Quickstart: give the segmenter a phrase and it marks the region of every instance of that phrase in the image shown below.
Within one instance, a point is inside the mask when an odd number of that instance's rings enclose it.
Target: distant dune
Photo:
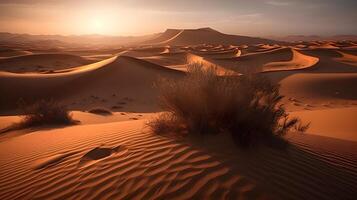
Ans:
[[[27,55],[32,54],[32,52],[28,51],[21,50],[11,49],[0,49],[0,58],[4,58],[16,56]]]
[[[156,36],[156,34],[145,35],[141,36],[110,36],[93,34],[91,35],[71,35],[67,36],[61,35],[38,35],[22,34],[12,33],[0,32],[0,41],[1,45],[10,46],[21,47],[32,46],[32,48],[39,48],[43,49],[50,48],[58,48],[60,49],[64,47],[67,48],[90,47],[117,47],[121,45],[126,45],[135,44],[147,40]]]
[[[187,45],[208,44],[234,45],[251,44],[258,44],[262,43],[271,44],[281,44],[284,42],[279,42],[277,41],[259,38],[243,36],[232,35],[224,34],[210,28],[202,28],[198,29],[169,29],[167,30],[156,38],[155,39],[144,42],[146,44],[159,45],[157,44],[164,45],[164,44],[171,45],[176,45],[183,46]]]
[[[328,36],[310,35],[288,35],[290,36],[280,37],[269,36],[266,38],[270,38],[276,40],[291,42],[304,41],[342,41],[346,40],[353,41],[357,41],[357,35],[342,35]]]
[[[0,59],[0,71],[6,71],[18,73],[29,72],[45,72],[65,69],[82,65],[88,64],[92,61],[86,59],[79,56],[67,54],[31,54],[33,55],[28,55],[12,57],[8,58]]]
[[[259,72],[276,71],[295,70],[299,70],[311,67],[317,63],[319,59],[315,57],[305,55],[298,51],[290,48],[272,48],[272,50],[260,51],[245,54],[241,56],[228,58],[221,58],[216,60],[215,63],[220,65],[231,69],[241,73],[250,72]]]

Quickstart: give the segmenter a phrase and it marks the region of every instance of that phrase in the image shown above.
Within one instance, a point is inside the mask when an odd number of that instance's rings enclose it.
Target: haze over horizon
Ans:
[[[245,1],[241,0],[228,0],[223,3],[211,0],[206,1],[198,0],[191,2],[186,0],[178,1],[143,0],[134,2],[127,0],[120,1],[108,0],[104,1],[94,0],[87,1],[79,0],[74,2],[67,0],[60,1],[30,0],[0,0],[0,32],[39,34],[79,35],[88,34],[119,35],[142,35],[161,32],[168,28],[190,28],[211,27],[225,33],[255,36],[262,36],[275,35],[279,36],[290,35],[324,35],[357,34],[357,15],[355,11],[357,7],[357,1],[349,0],[260,0]]]

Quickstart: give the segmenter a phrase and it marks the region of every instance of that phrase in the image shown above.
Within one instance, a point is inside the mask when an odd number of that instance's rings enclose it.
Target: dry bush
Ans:
[[[148,122],[147,125],[153,129],[155,133],[161,134],[165,134],[169,133],[174,134],[186,134],[186,127],[184,123],[183,122],[179,122],[179,120],[175,115],[166,112],[159,115],[154,119]]]
[[[15,123],[1,131],[6,132],[8,131],[21,129],[34,127],[44,125],[69,125],[77,123],[79,121],[74,120],[69,112],[66,107],[60,104],[53,100],[40,100],[32,104],[28,104],[23,102],[19,106],[21,111],[25,114],[22,119],[19,123]]]
[[[190,134],[214,134],[222,132],[227,132],[231,134],[236,144],[241,147],[247,147],[253,144],[263,143],[270,144],[276,139],[280,139],[292,128],[297,127],[300,122],[297,118],[290,119],[283,106],[280,104],[282,97],[279,92],[279,85],[271,83],[269,80],[259,75],[229,76],[217,76],[214,67],[205,68],[200,64],[194,64],[189,67],[189,71],[186,77],[181,80],[160,80],[157,85],[161,92],[160,99],[160,104],[164,110],[169,111],[148,123],[155,133],[182,131],[184,130]]]
[[[87,112],[99,115],[112,115],[112,112],[109,110],[105,108],[94,108],[90,110]]]

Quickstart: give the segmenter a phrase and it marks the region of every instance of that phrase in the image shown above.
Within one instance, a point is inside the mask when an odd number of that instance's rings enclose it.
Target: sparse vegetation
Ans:
[[[161,92],[160,100],[160,104],[167,112],[148,123],[155,133],[166,133],[170,132],[190,134],[205,134],[230,133],[238,146],[245,147],[260,143],[271,144],[277,139],[281,139],[290,129],[300,127],[300,131],[304,131],[309,127],[300,125],[300,120],[296,118],[289,118],[284,106],[280,104],[282,97],[279,92],[279,85],[271,83],[269,80],[259,75],[229,76],[217,76],[214,68],[205,68],[200,64],[194,64],[189,67],[189,72],[186,77],[181,80],[161,80],[157,85]]]
[[[107,108],[94,108],[88,111],[90,113],[101,115],[112,115],[112,112],[111,111],[106,109]]]
[[[59,104],[53,100],[40,100],[32,104],[23,103],[19,106],[21,111],[25,114],[20,122],[12,124],[10,127],[5,128],[2,132],[6,132],[8,131],[22,129],[39,126],[46,125],[69,125],[77,123],[79,121],[74,120],[69,112],[65,106]]]

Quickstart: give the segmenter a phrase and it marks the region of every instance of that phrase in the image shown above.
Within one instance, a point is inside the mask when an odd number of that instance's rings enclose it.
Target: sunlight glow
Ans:
[[[94,30],[98,30],[98,31],[102,30],[104,26],[104,22],[100,19],[94,19],[92,22],[92,26]]]
[[[113,26],[114,25],[110,23],[109,19],[105,19],[101,17],[94,17],[88,21],[88,30],[90,33],[97,34],[106,34],[110,33],[111,26]]]

